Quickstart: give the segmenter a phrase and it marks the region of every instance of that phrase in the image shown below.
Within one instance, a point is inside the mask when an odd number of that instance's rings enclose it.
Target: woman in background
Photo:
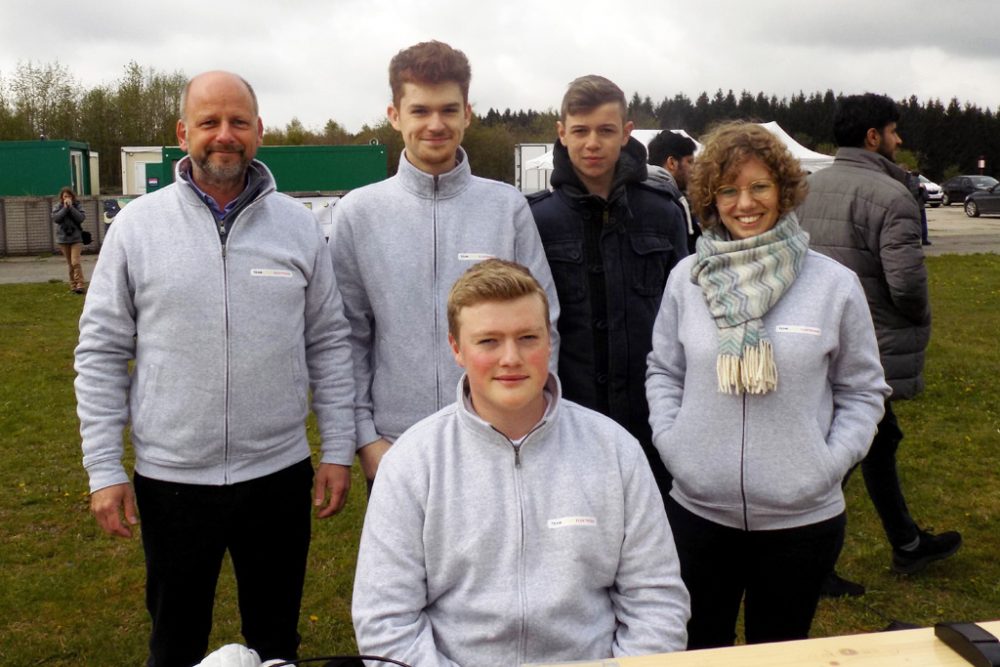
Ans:
[[[52,211],[52,221],[57,227],[57,236],[56,240],[68,265],[70,289],[75,293],[84,294],[84,277],[80,258],[83,244],[83,236],[82,223],[85,218],[85,214],[71,187],[63,187],[59,194],[60,202]]]
[[[671,272],[654,328],[646,384],[654,444],[675,481],[666,505],[692,604],[688,649],[733,645],[737,616],[743,600],[746,642],[755,643],[806,638],[816,609],[821,582],[835,560],[845,530],[845,505],[840,480],[865,455],[883,412],[883,397],[888,394],[867,302],[856,275],[838,263],[808,249],[808,235],[800,229],[794,211],[806,194],[805,173],[783,144],[760,125],[738,122],[722,125],[703,138],[704,148],[696,160],[688,196],[704,230],[695,254],[686,258]]]

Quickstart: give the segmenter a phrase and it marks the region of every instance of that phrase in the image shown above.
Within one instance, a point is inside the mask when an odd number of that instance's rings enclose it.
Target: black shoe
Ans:
[[[928,246],[932,245],[932,242],[928,240],[921,241],[923,246]]]
[[[952,555],[960,548],[962,541],[960,533],[953,531],[944,532],[938,535],[919,529],[919,545],[912,550],[893,549],[892,569],[898,573],[905,574],[913,574],[921,571],[931,562],[943,559]]]
[[[826,577],[821,585],[820,596],[833,598],[848,597],[859,597],[865,594],[866,590],[864,586],[858,583],[847,580],[841,577],[832,570]]]

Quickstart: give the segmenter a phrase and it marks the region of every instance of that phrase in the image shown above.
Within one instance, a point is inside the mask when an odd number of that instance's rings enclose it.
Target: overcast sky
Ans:
[[[19,62],[63,63],[84,88],[117,82],[129,60],[162,73],[194,74],[210,69],[229,69],[244,75],[257,89],[264,124],[282,127],[295,115],[308,127],[320,130],[330,117],[352,132],[383,119],[388,98],[387,63],[399,49],[431,38],[445,41],[468,54],[473,72],[470,100],[478,114],[490,109],[557,109],[567,83],[578,75],[596,73],[612,78],[630,97],[634,91],[658,101],[681,92],[694,99],[701,91],[763,92],[785,98],[800,91],[883,92],[897,99],[915,95],[923,102],[936,97],[946,103],[953,97],[997,111],[1000,101],[1000,1],[842,0],[686,0],[575,0],[300,0],[261,3],[254,0],[99,0],[92,2],[57,0],[4,0],[0,21],[0,77],[9,78]]]

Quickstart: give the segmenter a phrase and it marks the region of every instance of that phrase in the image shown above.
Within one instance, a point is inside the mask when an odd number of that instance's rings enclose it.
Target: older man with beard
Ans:
[[[297,627],[311,527],[311,505],[321,519],[337,512],[345,502],[354,450],[353,385],[349,333],[326,244],[311,214],[294,200],[276,193],[274,179],[265,165],[253,159],[263,132],[255,95],[247,81],[228,72],[209,72],[191,79],[185,91],[176,135],[189,156],[177,163],[175,184],[136,200],[118,215],[102,249],[80,323],[76,386],[85,466],[90,478],[92,512],[106,533],[128,538],[142,511],[142,540],[147,567],[146,604],[152,619],[149,666],[185,666],[199,663],[207,650],[216,584],[224,554],[229,552],[236,575],[244,639],[263,658],[295,658],[299,641]],[[315,478],[305,428],[310,391],[324,446]],[[136,463],[132,485],[123,466],[122,431],[128,426]]]

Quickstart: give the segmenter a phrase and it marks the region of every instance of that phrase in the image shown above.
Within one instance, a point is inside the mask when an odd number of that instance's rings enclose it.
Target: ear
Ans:
[[[679,162],[672,156],[668,156],[666,160],[662,166],[666,169],[672,173],[677,170],[679,166]]]
[[[398,131],[400,130],[399,123],[399,113],[398,109],[393,104],[389,104],[387,108],[387,116],[393,128]]]
[[[183,119],[179,119],[177,122],[176,131],[176,136],[177,136],[180,148],[186,152],[188,149],[186,134],[186,126]]]
[[[865,147],[871,150],[875,150],[881,145],[882,137],[880,132],[875,128],[869,128],[866,133],[865,138]]]
[[[465,368],[462,357],[458,342],[453,335],[449,331],[448,338],[448,342],[456,362],[460,367]]]
[[[634,128],[634,123],[631,121],[627,121],[623,127],[623,135],[622,146],[625,146],[628,142],[632,132]]]
[[[258,116],[257,120],[258,128],[258,138],[259,142],[263,142],[264,129],[264,125],[261,118]]]
[[[566,144],[565,138],[566,134],[566,129],[564,125],[561,121],[557,121],[557,131],[558,137],[561,143],[565,146]]]
[[[472,113],[472,108],[470,103],[466,102],[464,112],[465,118],[464,125],[465,129],[469,127],[471,123]]]

